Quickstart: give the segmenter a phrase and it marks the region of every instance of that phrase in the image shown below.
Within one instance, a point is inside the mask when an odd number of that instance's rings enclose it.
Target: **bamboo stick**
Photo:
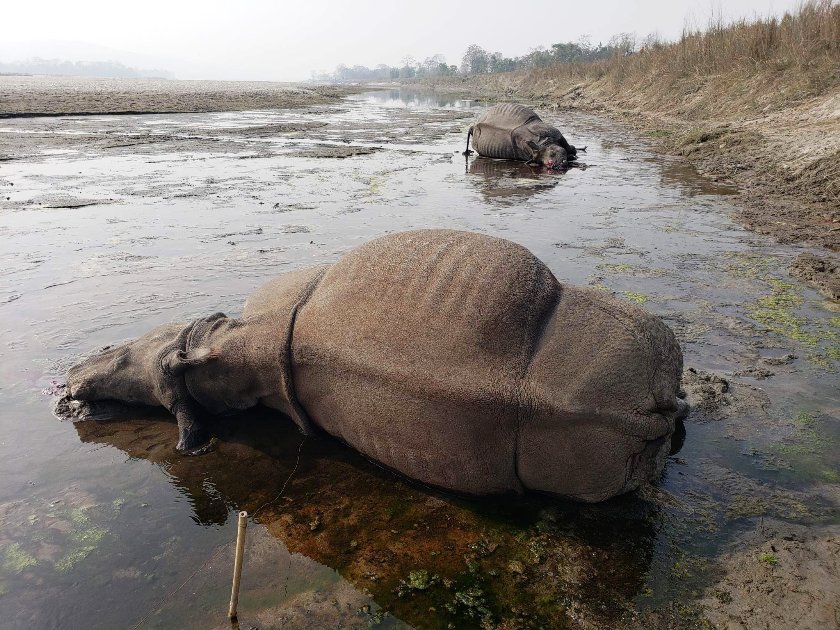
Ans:
[[[240,511],[238,519],[238,527],[234,569],[229,614],[229,619],[236,619],[243,560],[246,528],[247,526],[247,511]]]

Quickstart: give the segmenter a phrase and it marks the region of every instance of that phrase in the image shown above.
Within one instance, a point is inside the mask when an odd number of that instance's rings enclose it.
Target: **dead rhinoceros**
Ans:
[[[482,156],[493,158],[524,161],[536,165],[542,165],[551,168],[562,167],[576,158],[577,149],[569,143],[558,129],[546,123],[531,109],[522,105],[510,103],[502,103],[489,108],[468,131],[465,155],[470,155],[470,139],[472,135],[472,146]]]
[[[241,320],[218,314],[189,323],[162,325],[139,339],[89,358],[70,370],[66,387],[71,399],[120,401],[165,406],[178,418],[181,451],[199,446],[206,438],[199,412],[226,413],[262,403],[287,413],[307,434],[319,428],[385,465],[421,482],[465,493],[482,494],[530,489],[595,502],[633,489],[661,473],[677,420],[686,406],[677,396],[683,356],[673,334],[658,318],[603,292],[560,284],[545,265],[521,245],[480,234],[446,230],[418,230],[381,237],[351,251],[334,264],[284,274],[264,285],[247,300]]]

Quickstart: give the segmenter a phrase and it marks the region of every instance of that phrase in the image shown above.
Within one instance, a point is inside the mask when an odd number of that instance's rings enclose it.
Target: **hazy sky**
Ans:
[[[116,60],[131,65],[169,69],[179,78],[298,80],[309,78],[311,71],[333,70],[338,63],[372,66],[381,63],[396,65],[408,54],[419,61],[440,52],[450,64],[457,64],[469,43],[510,56],[524,55],[533,48],[589,35],[594,44],[620,32],[635,32],[640,38],[655,31],[668,40],[677,37],[685,24],[705,24],[712,14],[733,18],[781,14],[798,6],[799,0],[727,0],[723,3],[681,0],[557,0],[553,2],[425,0],[421,2],[366,0],[275,1],[259,0],[148,0],[133,3],[92,0],[37,0],[26,2],[5,2],[2,11],[3,33],[0,43],[0,62],[35,56],[62,57],[71,60]]]

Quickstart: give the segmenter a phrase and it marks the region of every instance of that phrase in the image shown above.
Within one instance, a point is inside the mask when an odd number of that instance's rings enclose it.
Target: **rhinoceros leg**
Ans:
[[[467,137],[466,148],[462,155],[468,156],[472,154],[474,152],[469,149],[470,139],[473,133],[473,127],[471,126],[468,131]]]
[[[216,353],[206,348],[190,348],[193,335],[197,332],[211,326],[217,321],[225,318],[224,313],[216,313],[210,316],[196,320],[184,328],[172,343],[160,353],[158,361],[165,379],[169,386],[164,403],[176,418],[179,430],[179,439],[176,449],[188,453],[209,441],[209,433],[200,421],[197,406],[192,397],[185,381],[185,372],[190,368],[202,365],[217,358]]]
[[[209,441],[210,435],[208,431],[204,428],[198,420],[194,410],[188,408],[189,404],[178,408],[175,413],[179,430],[179,438],[177,446],[177,450],[187,454],[192,454],[199,447],[205,444]]]

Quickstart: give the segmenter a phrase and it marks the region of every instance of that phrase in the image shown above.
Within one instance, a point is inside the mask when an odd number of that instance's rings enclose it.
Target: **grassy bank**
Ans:
[[[647,40],[635,54],[589,63],[561,64],[525,72],[489,74],[474,77],[428,80],[426,84],[436,89],[511,100],[525,100],[545,106],[594,109],[625,120],[645,134],[659,140],[664,151],[685,156],[712,178],[735,182],[740,188],[741,210],[737,218],[750,227],[784,241],[809,242],[840,252],[840,3],[820,0],[803,4],[797,12],[781,17],[731,23],[711,22],[704,31],[686,31],[676,43]]]

